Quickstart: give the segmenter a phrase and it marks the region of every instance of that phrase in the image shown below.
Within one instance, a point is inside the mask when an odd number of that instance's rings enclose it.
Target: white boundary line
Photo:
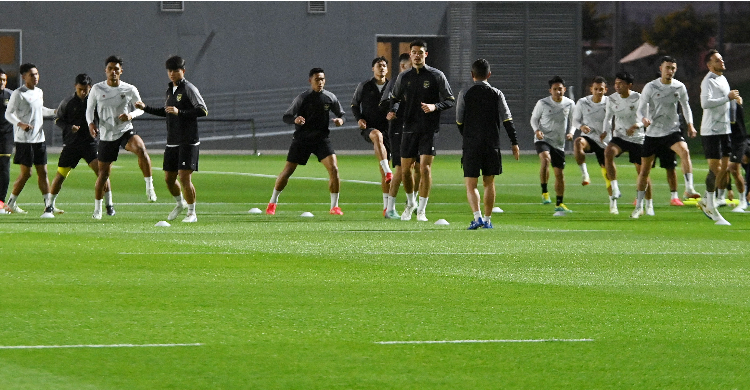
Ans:
[[[529,343],[552,342],[593,342],[594,339],[554,339],[531,339],[511,340],[513,339],[505,340],[451,340],[405,341],[384,341],[375,342],[373,343],[383,345],[404,344],[453,344],[476,343]]]
[[[99,344],[85,345],[47,345],[25,346],[0,346],[0,350],[5,349],[45,349],[68,348],[120,348],[143,347],[173,347],[196,346],[202,346],[202,343],[191,343],[187,344],[115,344],[103,345]]]

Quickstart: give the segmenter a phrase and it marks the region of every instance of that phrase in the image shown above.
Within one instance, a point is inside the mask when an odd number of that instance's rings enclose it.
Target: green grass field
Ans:
[[[40,219],[42,200],[33,177],[18,201],[29,215],[0,215],[0,389],[544,389],[715,389],[750,388],[750,375],[744,366],[750,358],[750,216],[721,210],[733,226],[716,226],[695,207],[671,207],[663,169],[654,170],[656,216],[631,220],[635,175],[625,158],[619,159],[621,190],[620,215],[611,216],[599,170],[590,168],[593,184],[582,188],[576,163],[568,156],[566,204],[575,212],[565,217],[553,217],[553,205],[540,205],[537,156],[523,156],[519,163],[504,155],[506,172],[498,178],[497,205],[506,211],[493,216],[494,230],[466,231],[470,217],[458,156],[438,156],[433,169],[434,185],[427,211],[428,223],[383,220],[376,160],[371,156],[340,156],[342,216],[329,216],[327,186],[325,169],[315,161],[299,169],[281,196],[277,216],[247,214],[250,207],[266,208],[274,178],[283,167],[284,156],[201,156],[201,171],[193,176],[198,193],[198,223],[153,227],[174,208],[158,169],[154,173],[159,203],[147,204],[144,184],[132,154],[118,160],[112,178],[117,216],[92,221],[94,174],[80,167],[72,173],[56,203],[67,213],[51,220]],[[696,187],[703,192],[706,163],[695,155]],[[460,339],[495,342],[380,344],[386,341],[455,341]],[[152,151],[154,167],[161,167],[161,153]],[[449,227],[432,224],[441,217],[450,222]],[[64,348],[8,348],[24,346],[60,346]],[[404,192],[399,193],[398,210],[403,210]],[[304,210],[315,214],[314,218],[298,217]]]

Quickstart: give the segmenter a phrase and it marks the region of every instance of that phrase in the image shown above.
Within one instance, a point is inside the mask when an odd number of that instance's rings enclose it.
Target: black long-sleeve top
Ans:
[[[7,89],[2,89],[0,92],[0,133],[6,133],[13,132],[13,124],[7,121],[5,117],[5,113],[7,106],[9,102],[12,91]]]
[[[463,148],[477,148],[485,145],[496,149],[500,148],[499,132],[501,124],[504,126],[512,145],[518,145],[517,134],[512,121],[512,116],[502,92],[495,88],[485,81],[477,81],[474,85],[459,93],[456,111],[456,122],[463,137]]]
[[[421,69],[413,68],[399,74],[389,96],[392,112],[398,112],[400,105],[404,105],[403,110],[404,132],[416,132],[425,133],[439,131],[440,117],[440,112],[455,106],[455,99],[450,86],[443,72],[425,64]],[[426,113],[422,110],[421,103],[435,104],[436,110],[430,113]]]
[[[744,116],[744,111],[743,107],[733,100],[730,105],[731,140],[732,144],[739,144],[745,141],[747,137],[747,132],[745,127]]]
[[[177,88],[175,89],[175,84],[170,82],[166,94],[166,99],[164,107],[155,107],[145,106],[144,111],[150,114],[167,118],[167,146],[190,145],[194,145],[199,144],[198,123],[197,118],[207,116],[207,107],[198,89],[191,83],[184,78],[176,83]],[[172,106],[178,109],[178,115],[166,113],[166,106]]]
[[[386,118],[388,111],[388,107],[381,107],[380,104],[381,99],[390,81],[386,80],[385,84],[379,90],[375,77],[365,82],[360,83],[356,89],[351,104],[353,117],[358,121],[361,119],[365,120],[368,128],[374,128],[383,132],[388,129],[388,121]]]
[[[62,100],[57,110],[54,121],[55,125],[62,129],[63,135],[63,146],[80,145],[89,145],[95,143],[95,139],[91,137],[86,118],[86,113],[88,96],[84,99],[80,99],[74,92],[72,95]],[[79,126],[79,130],[75,131],[71,130],[73,126]]]
[[[316,92],[311,89],[302,93],[295,98],[292,104],[283,115],[283,121],[288,124],[295,124],[295,130],[293,137],[298,140],[308,140],[315,141],[324,139],[328,137],[330,133],[329,127],[330,119],[330,111],[339,118],[344,118],[345,113],[342,106],[336,96],[332,93],[324,89],[320,92]],[[297,116],[302,116],[305,120],[304,125],[298,125],[294,123]]]

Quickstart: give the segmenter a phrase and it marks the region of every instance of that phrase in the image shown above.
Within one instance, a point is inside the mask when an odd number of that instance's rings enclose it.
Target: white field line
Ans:
[[[385,341],[373,342],[376,344],[386,345],[401,344],[453,344],[476,343],[529,343],[552,342],[593,342],[595,339],[556,339],[530,339],[512,340],[513,339],[506,340],[438,340],[416,341]]]
[[[351,254],[374,255],[455,255],[470,256],[474,255],[487,256],[505,255],[517,253],[512,251],[502,252],[419,252],[415,251],[409,252],[376,252],[372,251],[360,252],[353,251],[346,253]],[[255,252],[182,252],[119,252],[118,255],[134,255],[138,256],[145,255],[252,255],[263,251]],[[626,252],[607,252],[607,254],[614,255],[648,255],[652,254],[661,255],[696,255],[719,256],[717,255],[730,256],[742,255],[745,253],[721,253],[699,252],[650,252],[646,253]]]
[[[46,345],[24,346],[0,346],[0,349],[46,349],[69,348],[121,348],[144,347],[173,347],[196,346],[202,346],[202,343],[190,343],[188,344],[112,344],[106,345],[102,344],[80,345]]]

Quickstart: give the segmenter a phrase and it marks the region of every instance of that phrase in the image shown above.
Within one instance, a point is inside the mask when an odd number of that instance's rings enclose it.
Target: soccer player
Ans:
[[[743,158],[747,151],[749,151],[748,146],[747,134],[744,122],[744,115],[742,105],[742,98],[741,97],[730,102],[730,114],[732,155],[730,156],[729,169],[730,174],[734,177],[739,194],[740,193],[738,206],[731,211],[736,212],[744,212],[748,206],[746,190],[748,183],[743,178],[740,172],[740,167],[743,163]]]
[[[609,140],[608,133],[604,133],[604,120],[608,98],[604,95],[607,91],[606,79],[599,76],[594,78],[590,89],[591,95],[579,99],[575,106],[572,117],[573,127],[580,129],[582,135],[574,140],[574,153],[576,161],[582,172],[582,186],[590,185],[590,179],[585,160],[587,153],[594,153],[601,169],[609,195],[611,196],[611,187],[606,177],[604,151]]]
[[[616,93],[609,96],[604,121],[607,131],[611,131],[611,139],[605,150],[605,167],[607,171],[607,177],[611,184],[612,194],[610,198],[610,213],[618,215],[617,200],[621,195],[617,178],[617,170],[613,159],[620,156],[624,151],[628,153],[630,163],[634,164],[637,173],[641,172],[641,159],[644,136],[643,125],[637,121],[637,109],[640,99],[640,93],[631,90],[634,79],[632,75],[626,72],[616,73],[615,84]],[[653,206],[651,190],[652,186],[649,178],[645,194],[646,204],[646,212],[653,216]],[[610,125],[614,116],[614,128]]]
[[[298,165],[305,165],[313,153],[329,172],[329,189],[331,202],[330,215],[344,215],[338,204],[339,198],[340,181],[336,156],[329,137],[330,111],[337,117],[332,122],[337,126],[343,126],[345,113],[341,104],[334,94],[324,89],[326,81],[324,69],[314,68],[309,71],[309,81],[311,88],[297,96],[290,107],[283,115],[283,121],[288,124],[295,124],[295,130],[285,166],[277,178],[270,201],[265,214],[274,215],[276,211],[278,199]]]
[[[39,73],[35,64],[27,63],[20,66],[20,72],[24,81],[24,85],[12,92],[5,113],[5,119],[14,126],[14,141],[16,150],[13,163],[20,165],[20,173],[13,186],[12,191],[5,208],[6,212],[22,214],[27,214],[15,203],[31,174],[32,165],[36,168],[39,188],[44,198],[45,208],[42,218],[54,218],[54,214],[45,212],[50,203],[49,182],[47,172],[47,158],[45,136],[42,128],[44,116],[51,116],[55,114],[54,110],[43,106],[43,91],[37,87],[39,80]]]
[[[419,203],[417,207],[412,195],[410,200],[409,194],[413,194],[413,183],[410,170],[403,170],[404,189],[407,194],[407,204],[400,220],[411,220],[412,209],[417,208],[417,220],[428,221],[425,211],[432,183],[431,169],[435,154],[434,141],[440,125],[440,112],[455,106],[455,99],[447,79],[442,71],[427,65],[425,61],[428,55],[426,42],[419,39],[410,43],[410,56],[413,68],[398,75],[389,97],[391,104],[391,112],[397,112],[400,105],[405,105],[402,118],[404,122],[401,149],[402,167],[409,167],[419,158],[421,179],[419,191]]]
[[[111,173],[111,165],[117,158],[121,147],[135,154],[138,158],[138,162],[146,183],[146,193],[149,201],[154,203],[157,199],[154,190],[151,169],[151,161],[142,139],[133,130],[132,119],[143,114],[142,109],[131,110],[136,102],[142,101],[136,87],[120,80],[123,70],[123,59],[116,56],[110,56],[105,61],[105,72],[107,79],[94,85],[88,98],[86,114],[86,118],[91,136],[100,136],[98,147],[99,174],[95,187],[95,207],[93,215],[93,219],[101,219],[102,213],[102,200],[104,195],[106,183]],[[95,113],[99,115],[95,122]]]
[[[740,97],[739,90],[732,90],[723,74],[726,68],[721,54],[715,50],[709,50],[704,59],[709,71],[702,81],[700,98],[703,111],[700,133],[705,156],[708,162],[709,172],[706,178],[706,193],[698,204],[705,215],[720,224],[725,224],[714,203],[714,193],[717,188],[717,184],[723,183],[727,170],[731,153],[730,140],[731,129],[730,108],[730,101],[737,101]]]
[[[390,141],[388,134],[387,108],[381,108],[380,103],[384,90],[389,81],[386,77],[388,69],[388,60],[384,57],[377,57],[372,62],[373,79],[359,83],[355,91],[351,104],[353,115],[357,121],[363,138],[373,145],[375,154],[380,166],[383,207],[383,216],[385,216],[388,205],[390,186],[393,175],[388,163],[390,152]]]
[[[5,209],[5,202],[10,179],[10,159],[13,148],[13,142],[14,138],[13,131],[13,125],[5,119],[5,112],[11,96],[12,91],[5,88],[8,80],[7,75],[4,70],[0,67],[0,214],[5,214],[9,213]]]
[[[179,56],[172,56],[166,60],[165,64],[170,81],[166,94],[165,107],[150,107],[141,102],[135,104],[136,108],[142,109],[147,113],[167,118],[167,144],[165,149],[163,167],[167,187],[176,202],[176,206],[168,216],[167,220],[174,220],[187,207],[187,213],[182,222],[189,223],[198,222],[195,208],[196,198],[196,191],[191,179],[193,172],[198,170],[199,150],[198,118],[207,115],[207,107],[198,89],[184,77],[186,72],[184,59]]]
[[[512,117],[502,92],[490,85],[487,80],[491,75],[490,65],[486,59],[478,59],[472,64],[471,73],[474,84],[466,90],[460,92],[456,108],[456,123],[463,138],[462,153],[462,162],[468,201],[474,217],[467,230],[475,230],[479,228],[493,228],[491,217],[496,195],[494,177],[502,173],[499,134],[501,123],[511,141],[514,158],[519,160],[519,150],[516,131],[513,125]],[[480,170],[483,177],[484,193],[484,217],[480,208],[480,196],[477,187]]]
[[[76,168],[80,159],[84,159],[88,165],[98,177],[99,171],[99,162],[97,158],[97,141],[89,134],[86,118],[87,102],[92,86],[92,79],[86,74],[78,74],[75,79],[75,93],[63,100],[58,107],[54,122],[63,131],[63,148],[59,158],[57,172],[51,186],[51,203],[47,207],[46,212],[58,214],[65,212],[56,208],[55,202],[64,182],[72,170]],[[112,201],[112,194],[109,179],[105,183],[105,202],[107,215],[115,215],[115,210]]]
[[[565,82],[561,77],[556,76],[548,81],[550,96],[539,100],[533,110],[530,122],[535,135],[534,139],[535,147],[540,159],[540,179],[542,192],[543,204],[551,203],[547,185],[549,178],[549,166],[552,165],[555,177],[556,204],[555,211],[571,212],[563,202],[565,185],[563,171],[565,167],[565,140],[571,140],[574,130],[570,116],[575,105],[574,101],[564,96],[566,91]]]
[[[681,133],[677,107],[679,102],[688,128],[687,132],[689,137],[694,138],[697,134],[693,125],[692,112],[688,103],[687,89],[683,83],[673,78],[677,68],[676,60],[672,57],[666,56],[660,60],[660,67],[661,77],[650,82],[643,89],[637,111],[637,118],[646,128],[641,161],[641,170],[638,177],[637,186],[638,193],[635,208],[630,217],[637,218],[642,214],[644,196],[651,168],[656,155],[663,155],[670,149],[680,156],[682,168],[685,180],[685,198],[696,198],[701,196],[694,190],[692,167],[688,146]]]

